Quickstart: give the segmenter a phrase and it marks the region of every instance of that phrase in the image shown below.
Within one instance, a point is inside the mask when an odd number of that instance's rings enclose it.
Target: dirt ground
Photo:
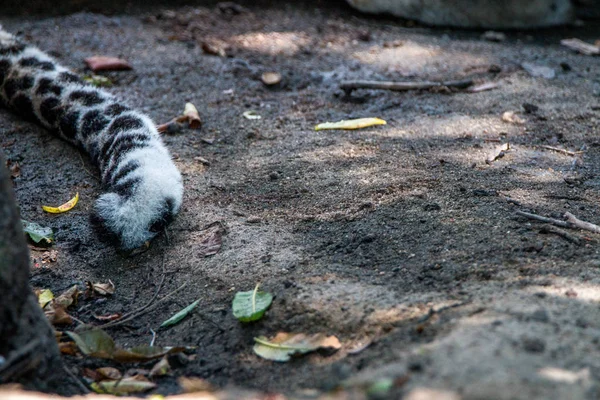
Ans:
[[[600,59],[577,54],[559,44],[561,38],[600,39],[600,24],[530,32],[508,32],[501,43],[484,40],[481,32],[428,28],[404,21],[358,15],[342,2],[246,5],[242,10],[211,6],[159,8],[112,15],[82,13],[53,17],[1,17],[5,29],[19,33],[78,72],[85,73],[82,59],[95,54],[120,56],[132,62],[134,71],[107,73],[116,85],[108,89],[161,123],[173,118],[189,100],[198,107],[204,124],[201,130],[186,130],[163,136],[184,176],[186,191],[180,216],[148,252],[134,258],[121,258],[110,245],[99,241],[89,222],[89,212],[100,191],[96,173],[86,157],[34,125],[0,109],[0,142],[8,158],[21,164],[21,175],[14,180],[22,217],[56,229],[57,262],[44,261],[44,251],[33,250],[32,286],[60,292],[75,284],[112,280],[118,290],[109,298],[82,299],[70,313],[85,323],[97,323],[92,316],[131,311],[149,302],[163,276],[165,280],[159,298],[188,282],[186,288],[152,312],[108,331],[122,347],[149,343],[156,330],[156,344],[198,346],[197,353],[173,367],[173,375],[158,379],[155,393],[176,394],[178,376],[199,376],[218,386],[257,389],[298,398],[313,398],[345,386],[359,399],[381,378],[396,379],[384,398],[487,399],[600,399],[600,235],[561,227],[561,232],[515,214],[521,210],[559,219],[567,211],[586,221],[600,223]],[[252,353],[253,337],[272,336],[279,331],[335,334],[344,346],[335,354],[311,354],[282,364],[264,360]],[[402,92],[356,90],[349,96],[339,89],[340,80],[443,80],[466,78],[499,84],[494,90],[474,93],[448,89]],[[230,304],[236,291],[253,289],[257,282],[276,297],[264,320],[244,326],[233,317]],[[314,131],[316,123],[357,117],[381,117],[388,125],[353,131]],[[198,244],[203,228],[218,220],[228,228],[220,252],[208,258],[199,254]],[[102,360],[65,356],[68,366],[80,377],[83,369],[111,365],[126,371],[129,367]],[[81,203],[67,215],[45,215],[39,205],[63,203],[78,191]],[[198,298],[198,311],[172,328],[157,330],[160,323]],[[533,76],[522,68],[523,63],[552,68],[555,78]],[[272,89],[259,80],[266,71],[280,72],[283,81]],[[225,56],[205,54],[202,42],[224,50]],[[511,146],[503,157],[489,161],[504,142]],[[502,121],[506,111],[514,111],[521,123]],[[250,109],[263,117],[252,121],[242,116]],[[569,155],[543,146],[570,150]]]

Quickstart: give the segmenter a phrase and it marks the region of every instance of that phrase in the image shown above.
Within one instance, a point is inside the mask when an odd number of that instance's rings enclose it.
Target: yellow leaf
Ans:
[[[54,300],[54,296],[50,289],[44,289],[37,293],[38,301],[41,307],[44,308],[53,298]]]
[[[377,118],[359,118],[361,119],[344,120],[336,122],[329,122],[318,124],[315,128],[316,131],[322,130],[333,129],[342,129],[347,130],[358,129],[378,125],[385,125],[387,121]]]
[[[79,195],[77,192],[75,196],[70,200],[64,204],[61,205],[57,207],[46,206],[42,206],[42,209],[47,212],[52,213],[62,213],[71,210],[77,203],[79,199]]]

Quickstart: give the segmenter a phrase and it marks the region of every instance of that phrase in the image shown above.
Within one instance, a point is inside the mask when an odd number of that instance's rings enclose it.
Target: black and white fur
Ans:
[[[102,185],[105,192],[96,200],[94,212],[95,219],[117,238],[122,250],[132,250],[144,245],[166,226],[179,210],[182,201],[183,187],[181,175],[174,164],[153,123],[149,117],[126,106],[109,93],[87,84],[44,52],[19,40],[0,28],[0,102],[24,117],[40,124],[63,139],[83,149],[91,158],[100,171]]]

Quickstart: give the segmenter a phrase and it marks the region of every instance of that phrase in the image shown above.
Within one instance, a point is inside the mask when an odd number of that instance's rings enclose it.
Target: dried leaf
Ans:
[[[151,382],[146,378],[140,375],[135,375],[137,376],[129,377],[115,381],[110,381],[94,382],[89,386],[96,392],[102,394],[124,395],[133,393],[137,393],[147,391],[157,386],[156,384]]]
[[[277,72],[266,72],[261,75],[261,79],[264,84],[268,86],[276,85],[276,84],[280,83],[281,79],[282,79],[281,75]]]
[[[67,202],[57,207],[47,206],[42,206],[43,210],[49,213],[63,213],[72,209],[77,203],[79,199],[79,193],[76,193],[75,197],[74,197]]]
[[[76,285],[74,285],[54,299],[55,303],[66,309],[68,307],[77,302],[78,297],[81,293]]]
[[[509,143],[505,143],[495,147],[493,151],[489,154],[485,161],[487,163],[485,164],[490,164],[500,158],[504,157],[505,153],[509,150],[510,150],[510,145]]]
[[[560,41],[561,45],[565,46],[573,50],[586,55],[600,55],[600,46],[587,43],[579,39],[575,38],[570,39],[564,39]]]
[[[114,294],[115,288],[115,287],[114,283],[110,280],[109,279],[108,283],[93,283],[89,281],[85,283],[88,288],[88,291],[102,295],[107,296],[105,295],[110,295]]]
[[[23,230],[34,242],[39,244],[41,242],[48,244],[52,243],[54,240],[54,235],[52,229],[47,227],[43,227],[37,223],[29,222],[25,220],[21,220],[23,225]]]
[[[197,244],[198,255],[204,257],[211,256],[217,254],[220,249],[222,245],[222,236],[226,231],[224,226],[219,222],[214,222],[202,231],[197,234],[198,237],[194,239],[199,243]]]
[[[115,344],[112,338],[106,333],[100,329],[96,328],[77,333],[73,332],[65,332],[69,337],[75,341],[81,352],[85,355],[100,358],[111,358],[115,350]]]
[[[348,130],[359,129],[379,125],[385,125],[387,121],[377,118],[358,118],[360,119],[344,120],[336,122],[331,122],[321,123],[314,127],[316,131],[323,130],[332,130],[339,129]]]
[[[161,133],[174,134],[180,132],[182,129],[182,124],[178,122],[178,118],[175,118],[170,121],[166,123],[159,125],[156,127],[158,132]]]
[[[122,373],[117,369],[113,367],[103,367],[96,369],[96,371],[103,381],[105,379],[112,380],[118,380],[122,378]]]
[[[183,115],[188,122],[191,129],[200,129],[202,125],[202,122],[197,109],[193,104],[189,102],[185,104]]]
[[[258,320],[263,316],[271,304],[273,299],[272,294],[258,290],[259,285],[258,283],[253,291],[241,292],[236,293],[232,305],[234,317],[243,322],[250,322]]]
[[[77,345],[73,342],[60,342],[62,343],[58,343],[59,351],[60,349],[61,354],[72,355],[76,355],[78,350],[78,349]]]
[[[170,326],[176,324],[180,321],[186,316],[199,304],[200,300],[198,299],[165,321],[160,325],[161,328]]]
[[[55,300],[48,303],[44,309],[44,313],[49,322],[53,325],[67,325],[72,324],[73,321],[71,317],[66,311],[64,307],[60,305],[55,303]]]
[[[164,357],[154,365],[150,371],[149,376],[152,377],[159,376],[163,376],[168,374],[171,372],[171,368],[168,361],[167,357]]]
[[[215,390],[211,383],[201,378],[193,377],[178,377],[177,381],[179,385],[182,389],[183,393],[206,392],[211,392]]]
[[[122,313],[113,313],[115,314],[103,315],[96,315],[94,314],[93,316],[96,320],[106,322],[117,320],[121,318],[122,317]]]
[[[105,332],[97,328],[76,333],[74,332],[66,332],[68,336],[73,339],[83,354],[89,356],[98,358],[111,359],[120,362],[143,362],[162,357],[168,354],[178,353],[194,349],[194,347],[169,347],[147,346],[140,346],[129,349],[121,349],[117,348],[112,338]]]
[[[17,161],[13,162],[11,160],[7,160],[7,166],[10,172],[10,175],[12,179],[14,179],[20,176],[21,172],[20,164]]]
[[[254,338],[255,344],[253,349],[256,354],[266,359],[283,362],[289,361],[292,355],[299,354],[303,354],[321,349],[327,348],[337,350],[342,347],[339,341],[335,336],[326,336],[321,333],[308,336],[305,334],[295,334],[280,332],[272,340],[262,337]]]
[[[250,120],[257,120],[262,118],[257,112],[252,110],[249,110],[242,113],[243,117]]]
[[[124,70],[131,70],[132,66],[125,60],[116,57],[102,56],[93,56],[87,58],[84,60],[86,64],[93,72],[104,71],[113,70],[111,71]]]
[[[37,298],[40,305],[43,308],[52,300],[54,299],[54,295],[50,289],[46,289],[42,290],[37,290],[36,293]]]
[[[148,346],[140,346],[129,349],[116,349],[112,355],[112,359],[116,361],[125,363],[134,362],[143,362],[159,358],[169,354],[181,353],[182,352],[194,349],[194,347],[170,347]]]

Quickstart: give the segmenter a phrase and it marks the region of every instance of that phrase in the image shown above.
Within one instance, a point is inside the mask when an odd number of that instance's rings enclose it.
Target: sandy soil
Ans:
[[[110,90],[162,123],[178,114],[187,100],[197,105],[205,126],[199,131],[187,130],[164,136],[186,181],[185,206],[165,237],[160,237],[149,251],[135,258],[121,258],[110,245],[99,242],[87,218],[100,187],[89,161],[68,145],[1,109],[0,142],[8,157],[22,166],[15,184],[23,218],[56,228],[58,261],[43,262],[44,251],[33,250],[32,286],[59,292],[77,283],[112,280],[118,289],[111,298],[82,299],[72,314],[83,322],[95,323],[93,316],[133,310],[149,302],[164,275],[163,296],[187,281],[187,288],[152,312],[109,332],[122,347],[149,343],[161,322],[196,299],[201,299],[197,312],[172,328],[157,331],[157,345],[198,345],[197,354],[173,367],[173,375],[158,379],[157,393],[177,393],[177,376],[201,376],[219,387],[234,386],[312,398],[346,384],[358,399],[372,383],[389,376],[396,382],[385,398],[414,398],[425,389],[441,391],[428,398],[499,399],[591,399],[600,397],[600,263],[597,234],[564,228],[568,235],[554,234],[543,224],[515,215],[518,210],[558,218],[568,211],[587,221],[600,222],[598,203],[600,196],[600,70],[597,58],[576,54],[558,44],[561,38],[600,39],[599,27],[507,33],[504,42],[482,40],[482,32],[436,29],[361,16],[340,3],[322,5],[308,4],[249,6],[239,14],[213,7],[162,9],[111,16],[85,13],[50,18],[34,17],[1,18],[3,25],[50,52],[72,69],[84,73],[83,58],[96,54],[121,56],[133,63],[134,71],[107,74],[116,84]],[[281,331],[332,334],[340,339],[344,347],[333,355],[314,354],[281,364],[261,359],[252,353],[253,337]],[[346,97],[337,85],[344,79],[407,80],[443,80],[467,78],[499,84],[494,90],[475,93],[447,90],[399,92],[359,90]],[[230,303],[236,290],[251,290],[258,282],[277,297],[263,321],[244,326],[233,317]],[[389,124],[357,131],[313,131],[315,123],[367,116],[382,117]],[[198,244],[204,227],[219,220],[228,228],[220,253],[210,257],[199,255]],[[81,203],[70,213],[57,216],[43,213],[40,204],[59,204],[79,191]],[[66,356],[66,362],[78,376],[83,369],[115,364],[101,360]],[[555,78],[534,77],[522,68],[523,63],[552,68]],[[278,71],[284,79],[276,88],[267,88],[259,78],[265,71]],[[224,49],[226,57],[204,54],[202,41]],[[511,144],[505,156],[487,164],[486,160],[503,143]],[[522,124],[502,121],[503,112],[515,111]],[[249,121],[241,114],[253,109],[263,118]],[[541,146],[550,146],[582,153],[568,155]]]

